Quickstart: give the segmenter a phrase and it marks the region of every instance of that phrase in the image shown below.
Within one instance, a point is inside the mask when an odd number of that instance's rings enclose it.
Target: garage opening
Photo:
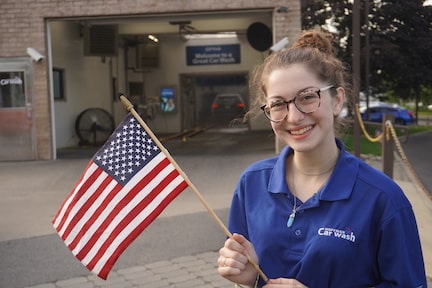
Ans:
[[[247,72],[241,72],[243,73],[224,74],[193,75],[189,74],[180,75],[181,90],[184,110],[183,113],[183,126],[185,130],[196,126],[211,127],[219,126],[226,127],[231,127],[240,125],[247,126],[247,122],[243,123],[244,114],[247,110],[249,106],[249,99],[247,81]]]

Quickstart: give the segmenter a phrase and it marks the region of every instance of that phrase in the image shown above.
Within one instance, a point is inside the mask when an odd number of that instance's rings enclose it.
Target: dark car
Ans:
[[[406,109],[399,107],[392,106],[387,104],[381,104],[378,106],[369,107],[369,110],[365,109],[361,112],[362,120],[365,121],[378,122],[382,122],[383,116],[385,114],[390,114],[394,115],[395,120],[395,124],[402,125],[406,125],[413,124],[415,119],[412,112]],[[367,112],[368,114],[369,118],[367,121]]]
[[[229,123],[235,119],[243,118],[246,112],[246,106],[244,101],[240,94],[233,93],[231,94],[219,94],[215,97],[213,102],[211,106],[211,110],[213,118],[217,123],[222,123],[226,124]]]

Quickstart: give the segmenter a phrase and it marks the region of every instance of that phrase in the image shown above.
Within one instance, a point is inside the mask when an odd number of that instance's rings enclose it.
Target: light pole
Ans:
[[[352,70],[353,78],[353,90],[354,102],[355,106],[354,109],[357,109],[357,105],[359,104],[360,78],[360,0],[354,0],[353,5],[353,56],[353,72]],[[360,155],[360,128],[359,123],[357,117],[354,117],[353,132],[353,143],[354,153],[358,158]]]
[[[365,0],[364,9],[365,19],[365,23],[364,28],[365,26],[364,34],[365,32],[365,46],[364,50],[365,66],[365,76],[364,81],[365,81],[364,85],[366,93],[366,119],[369,120],[369,100],[370,84],[369,80],[370,60],[370,55],[369,48],[370,44],[369,35],[369,0]]]

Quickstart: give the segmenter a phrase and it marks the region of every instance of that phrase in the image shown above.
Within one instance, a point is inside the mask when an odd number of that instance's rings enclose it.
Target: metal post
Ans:
[[[386,121],[389,120],[393,123],[394,123],[394,115],[388,114],[384,114],[383,117],[382,130],[384,134],[384,136],[382,142],[382,171],[387,175],[392,178],[393,178],[394,151],[394,141],[386,126]]]
[[[353,7],[353,69],[353,88],[354,104],[357,105],[359,104],[360,80],[360,0],[354,0]],[[354,117],[353,132],[353,142],[354,154],[358,157],[360,157],[360,126],[357,117]]]
[[[370,87],[369,83],[370,61],[370,56],[369,51],[370,47],[369,30],[369,0],[365,0],[364,3],[365,24],[364,25],[365,29],[364,32],[365,38],[364,59],[365,70],[364,87],[366,95],[366,105],[367,109],[366,116],[366,120],[368,121],[370,120],[369,115],[369,106]]]

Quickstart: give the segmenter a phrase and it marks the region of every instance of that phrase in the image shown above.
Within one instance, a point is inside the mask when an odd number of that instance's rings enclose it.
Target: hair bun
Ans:
[[[292,48],[314,48],[324,53],[335,55],[335,51],[332,44],[333,40],[333,36],[329,33],[318,31],[308,31],[303,33],[293,45]]]

